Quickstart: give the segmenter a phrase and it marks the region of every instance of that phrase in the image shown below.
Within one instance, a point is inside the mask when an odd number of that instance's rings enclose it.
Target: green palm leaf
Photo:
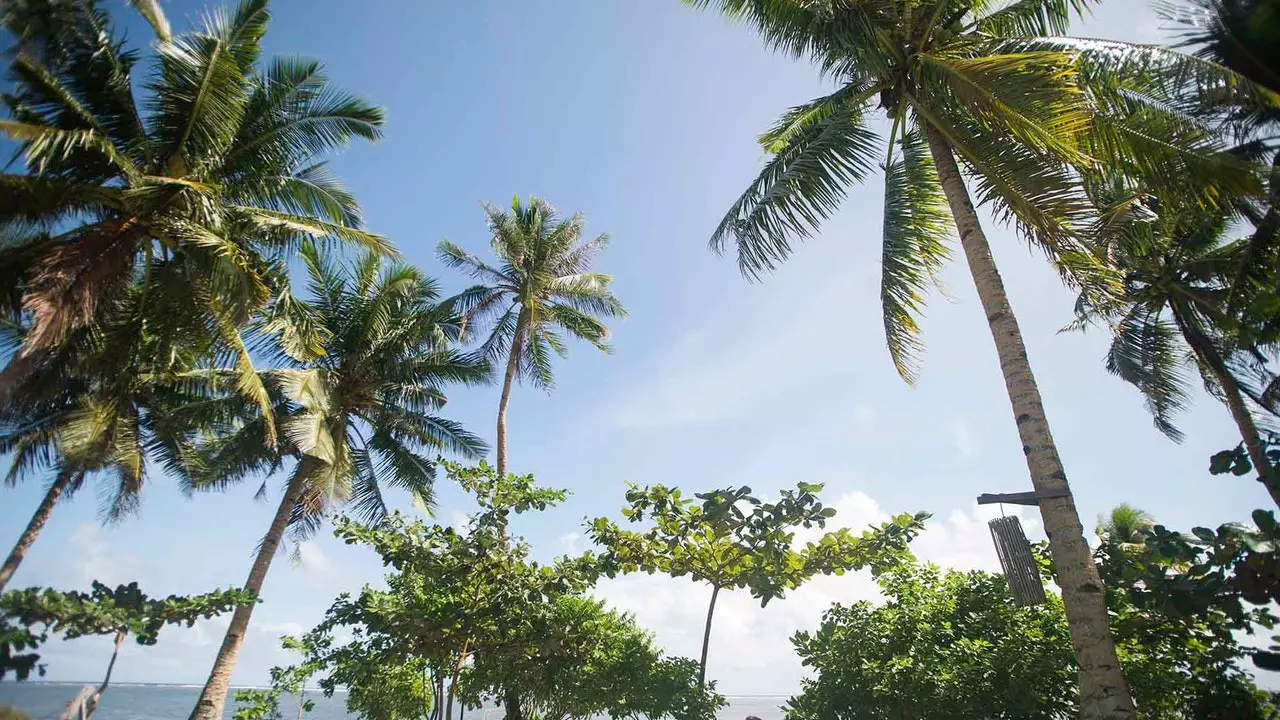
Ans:
[[[881,294],[887,343],[896,369],[907,383],[914,383],[918,356],[922,349],[917,318],[923,309],[925,293],[933,283],[942,265],[949,257],[948,240],[954,236],[954,225],[927,146],[917,132],[909,132],[902,138],[902,157],[890,163],[886,170]]]

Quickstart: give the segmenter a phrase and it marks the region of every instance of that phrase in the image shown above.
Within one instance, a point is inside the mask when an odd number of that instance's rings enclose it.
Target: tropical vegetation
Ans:
[[[1022,606],[1014,602],[1003,577],[980,571],[963,572],[910,561],[877,576],[885,602],[832,606],[815,632],[799,632],[792,639],[799,657],[817,673],[788,704],[788,720],[837,717],[881,718],[887,709],[898,717],[956,719],[1002,717],[1049,719],[1079,716],[1079,704],[1071,639],[1061,598],[1052,594],[1043,606]],[[1115,526],[1104,523],[1098,528],[1100,544],[1095,556],[1108,585],[1107,606],[1116,617],[1112,627],[1133,696],[1143,718],[1270,718],[1277,711],[1276,698],[1257,687],[1238,663],[1251,652],[1231,631],[1235,628],[1251,632],[1269,627],[1273,618],[1260,614],[1239,627],[1220,614],[1189,620],[1143,602],[1144,590],[1133,571],[1147,552],[1115,538]],[[1132,519],[1132,508],[1117,508],[1112,518]]]
[[[486,204],[492,251],[500,263],[494,267],[447,240],[439,244],[439,257],[448,267],[459,268],[480,282],[459,295],[471,333],[486,334],[479,350],[489,359],[505,367],[497,417],[496,464],[499,477],[508,473],[506,419],[513,383],[527,379],[533,386],[549,391],[554,388],[553,353],[563,358],[567,353],[564,335],[589,342],[601,351],[612,352],[607,342],[610,332],[603,319],[626,317],[625,309],[610,290],[611,276],[589,270],[597,255],[608,245],[608,234],[583,241],[584,220],[580,213],[560,220],[551,205],[535,197],[522,204],[516,196],[509,212]]]
[[[470,286],[450,295],[433,275],[400,261],[389,239],[368,230],[358,201],[326,164],[336,150],[383,135],[384,110],[331,84],[319,60],[263,57],[268,0],[244,0],[210,12],[194,29],[174,28],[156,0],[130,0],[147,38],[132,44],[102,0],[9,0],[0,9],[10,45],[2,131],[16,154],[0,175],[0,449],[11,462],[5,484],[47,482],[43,497],[0,568],[3,592],[58,506],[98,482],[105,522],[133,517],[157,472],[194,497],[248,482],[279,498],[242,588],[158,600],[131,584],[82,591],[34,587],[0,593],[0,678],[42,676],[47,641],[98,635],[115,638],[103,679],[72,698],[66,713],[89,717],[103,703],[124,640],[153,645],[163,627],[231,613],[191,719],[221,720],[237,659],[275,557],[331,524],[339,540],[373,550],[388,570],[382,584],[334,598],[318,627],[281,641],[299,662],[272,670],[270,688],[235,693],[237,719],[304,717],[317,695],[344,691],[347,712],[370,720],[447,719],[492,703],[510,720],[713,719],[726,703],[707,665],[718,596],[742,590],[765,606],[819,576],[869,569],[883,601],[835,604],[792,644],[812,674],[785,709],[789,718],[1268,718],[1280,707],[1249,673],[1280,669],[1280,637],[1267,649],[1244,639],[1274,627],[1280,594],[1280,528],[1273,510],[1255,510],[1248,520],[1176,533],[1131,504],[1100,517],[1092,549],[1085,535],[1025,345],[977,208],[1042,252],[1077,298],[1071,328],[1109,333],[1105,369],[1137,388],[1160,431],[1178,441],[1196,377],[1226,407],[1241,442],[1209,458],[1211,475],[1256,476],[1280,508],[1280,17],[1274,0],[1172,0],[1160,9],[1180,29],[1177,48],[1068,37],[1087,0],[686,0],[748,24],[771,48],[811,63],[833,91],[789,110],[760,137],[764,166],[711,233],[715,251],[734,250],[742,274],[761,281],[828,221],[852,188],[885,170],[879,301],[891,363],[908,384],[919,378],[925,303],[957,239],[991,334],[1048,542],[1027,549],[1026,563],[1058,589],[1037,606],[1018,603],[1001,575],[934,568],[911,554],[929,513],[901,514],[860,532],[836,526],[819,484],[802,482],[767,496],[714,477],[700,493],[667,484],[629,485],[621,515],[585,521],[592,548],[552,557],[511,530],[511,518],[563,505],[569,495],[510,469],[506,416],[517,384],[553,390],[556,362],[577,339],[610,353],[611,325],[628,316],[608,275],[594,269],[609,236],[588,236],[582,213],[561,214],[538,196],[485,209],[492,261],[442,240],[437,260]],[[643,626],[598,598],[600,581],[639,572],[690,579],[709,588],[698,660],[670,655]],[[493,466],[487,442],[448,414],[453,393],[494,384],[501,372]],[[437,481],[458,487],[470,512],[454,526],[438,519]]]

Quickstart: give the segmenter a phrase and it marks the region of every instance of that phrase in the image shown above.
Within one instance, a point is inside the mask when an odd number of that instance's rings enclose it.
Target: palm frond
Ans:
[[[909,384],[915,384],[918,354],[923,350],[916,318],[923,309],[925,292],[932,285],[939,270],[950,254],[947,243],[955,232],[949,209],[927,146],[917,132],[909,132],[902,138],[902,158],[890,163],[886,170],[881,295],[887,344],[896,369]]]
[[[1189,394],[1183,363],[1186,353],[1178,344],[1179,332],[1171,323],[1141,305],[1136,305],[1115,327],[1112,341],[1106,359],[1106,367],[1108,371],[1135,386],[1143,394],[1147,408],[1157,429],[1175,441],[1182,440],[1182,434],[1173,423],[1173,416],[1187,406]]]
[[[129,4],[133,6],[136,11],[143,16],[154,31],[158,40],[162,42],[169,42],[172,38],[171,28],[158,0],[129,0]]]
[[[877,135],[866,125],[862,113],[862,104],[873,90],[865,89],[819,119],[790,134],[789,139],[767,163],[757,178],[732,206],[712,235],[711,246],[721,252],[731,237],[735,242],[740,270],[755,279],[791,254],[790,237],[806,238],[837,208],[850,184],[861,181],[873,165],[876,154]],[[793,124],[796,110],[783,117],[778,128]]]

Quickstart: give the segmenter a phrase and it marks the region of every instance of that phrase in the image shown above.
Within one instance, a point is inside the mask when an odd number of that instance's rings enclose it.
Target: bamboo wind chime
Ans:
[[[1002,515],[988,523],[999,560],[1014,599],[1019,605],[1032,606],[1045,603],[1046,597],[1039,568],[1019,519],[1015,516]],[[1066,496],[1069,492],[1063,489],[1054,491],[980,495],[976,500],[979,505],[1001,503],[1037,506],[1041,500]]]

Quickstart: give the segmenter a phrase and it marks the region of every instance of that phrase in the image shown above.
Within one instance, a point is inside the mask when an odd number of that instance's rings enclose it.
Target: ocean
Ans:
[[[94,720],[181,720],[187,717],[201,689],[195,686],[113,684],[104,694]],[[69,683],[0,681],[0,706],[9,705],[24,711],[35,720],[57,720],[68,701],[74,697],[81,685]],[[764,720],[782,720],[781,706],[787,698],[770,696],[739,696],[728,698],[730,705],[719,712],[717,720],[742,720],[748,715],[754,715]],[[307,694],[315,700],[315,707],[307,720],[343,720],[352,717],[346,713],[342,694],[328,699],[318,692]],[[502,720],[501,708],[486,708],[482,710],[468,710],[463,720]],[[288,720],[296,717],[294,707],[286,701],[281,703],[282,715]],[[233,704],[229,702],[225,718],[231,718]]]

